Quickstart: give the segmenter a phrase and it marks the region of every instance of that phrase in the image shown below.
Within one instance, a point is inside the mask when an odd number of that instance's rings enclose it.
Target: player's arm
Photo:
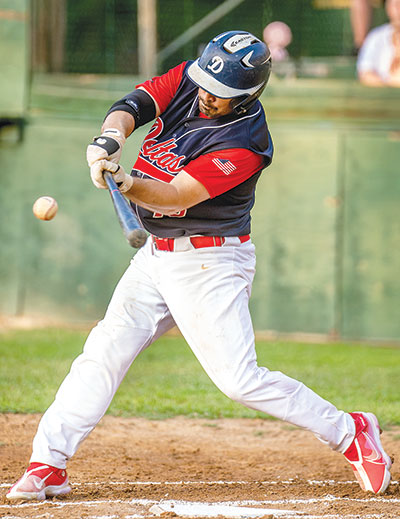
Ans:
[[[127,137],[137,128],[149,122],[160,115],[166,108],[174,96],[182,79],[184,68],[186,63],[185,62],[173,68],[163,75],[155,77],[137,86],[135,90],[114,103],[108,111],[102,127],[102,132],[110,128],[117,128]],[[130,118],[123,114],[130,114]]]
[[[102,171],[107,170],[114,174],[114,178],[119,186],[119,190],[131,201],[148,210],[168,215],[187,209],[211,197],[203,184],[184,171],[179,172],[177,176],[173,178],[170,183],[166,183],[150,179],[143,179],[127,175],[122,167],[109,161],[103,160],[101,164]],[[97,175],[103,175],[99,171]],[[95,179],[92,178],[96,185]]]
[[[372,6],[370,0],[351,0],[350,9],[350,15],[353,34],[354,45],[358,49],[361,47],[369,30],[371,22],[372,16]]]
[[[185,62],[173,68],[163,75],[155,77],[137,86],[135,90],[114,103],[110,108],[105,119],[101,131],[105,131],[110,128],[117,128],[127,137],[137,128],[149,122],[160,115],[166,108],[174,96],[182,79],[184,68],[186,63]],[[125,113],[132,117],[126,117]]]
[[[165,183],[149,179],[142,179],[134,178],[132,188],[124,193],[131,201],[149,210],[167,215],[173,214],[198,204],[211,197],[204,185],[182,170],[170,183]]]
[[[160,115],[161,110],[156,100],[149,95],[142,87],[138,87],[137,91],[127,96],[122,100],[114,104],[108,112],[101,128],[102,134],[111,128],[117,128],[126,139],[138,127],[149,122]],[[133,110],[133,104],[137,106]],[[139,99],[141,100],[139,104]]]
[[[137,128],[149,122],[160,115],[165,109],[175,94],[182,78],[185,62],[161,76],[154,78],[138,86],[135,90],[113,104],[110,108],[103,123],[100,136],[94,138],[93,142],[87,147],[87,159],[93,181],[97,187],[106,188],[105,182],[97,173],[104,159],[119,164],[123,147],[128,136]]]
[[[370,71],[365,71],[359,72],[359,79],[362,84],[366,86],[375,87],[381,87],[385,85],[384,81],[381,78],[377,73],[372,70],[368,70]]]
[[[99,163],[103,160],[107,160],[115,163],[119,163],[121,157],[122,149],[128,136],[137,128],[154,119],[160,110],[158,105],[150,95],[141,89],[138,89],[129,95],[113,104],[106,116],[101,129],[101,135],[94,138],[93,142],[88,146],[86,155],[88,164],[91,169],[91,174],[93,179],[92,168],[98,169]],[[97,187],[107,187],[102,180]]]
[[[149,179],[142,179],[129,176],[118,166],[109,162],[103,167],[115,173],[115,181],[120,184],[119,189],[133,202],[149,210],[167,215],[173,214],[189,208],[206,200],[217,196],[242,183],[265,166],[263,158],[250,150],[237,148],[235,149],[228,149],[203,155],[189,162],[170,183],[166,183]]]
[[[159,106],[156,100],[139,86],[137,89],[112,105],[106,116],[101,129],[104,134],[109,128],[117,128],[126,138],[137,128],[151,121],[160,115],[161,111]]]

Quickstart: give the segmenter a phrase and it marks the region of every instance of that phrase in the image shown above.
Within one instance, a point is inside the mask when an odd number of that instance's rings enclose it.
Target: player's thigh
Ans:
[[[146,245],[134,257],[129,266],[121,278],[115,289],[103,320],[103,324],[109,328],[120,328],[122,333],[133,335],[139,331],[147,331],[147,346],[157,337],[175,325],[164,299],[154,283],[153,260],[150,248]]]
[[[256,357],[254,345],[254,334],[248,305],[255,268],[254,246],[250,243],[235,247],[202,249],[200,253],[188,254],[183,264],[184,255],[177,260],[183,263],[178,267],[171,264],[169,270],[169,278],[163,281],[162,290],[175,321],[201,363],[214,381],[222,374],[242,370],[244,365],[256,365]]]

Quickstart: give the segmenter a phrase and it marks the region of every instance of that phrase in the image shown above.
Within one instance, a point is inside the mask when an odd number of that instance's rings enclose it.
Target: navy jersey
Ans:
[[[190,171],[190,163],[203,155],[238,148],[249,150],[260,157],[260,167],[249,178],[220,194],[198,204],[173,216],[167,216],[147,210],[132,203],[133,207],[146,230],[159,237],[176,237],[194,235],[238,236],[250,234],[250,211],[254,205],[256,184],[262,170],[271,163],[273,152],[273,145],[268,129],[263,108],[259,101],[245,114],[239,115],[232,113],[216,119],[203,118],[199,115],[198,88],[189,78],[185,72],[191,62],[187,62],[181,80],[175,94],[163,112],[156,120],[142,144],[139,156],[132,170],[132,175],[142,178],[150,178],[169,183],[186,166]],[[219,166],[222,175],[229,175],[230,169],[234,167],[227,159],[219,159]],[[201,171],[197,171],[194,177],[201,182],[202,178]]]

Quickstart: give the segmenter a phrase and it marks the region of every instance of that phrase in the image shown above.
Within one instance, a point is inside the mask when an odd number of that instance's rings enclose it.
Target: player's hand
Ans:
[[[92,181],[94,185],[98,188],[103,189],[108,188],[104,178],[103,173],[104,171],[108,171],[112,173],[114,179],[118,186],[119,190],[123,193],[127,191],[132,187],[133,181],[133,177],[127,174],[122,166],[113,162],[104,159],[102,160],[97,160],[90,168],[90,172]]]
[[[125,144],[126,138],[118,129],[110,128],[103,132],[100,136],[94,138],[92,143],[87,148],[86,156],[89,167],[90,167],[97,161],[106,159],[117,164],[120,160],[123,145]]]

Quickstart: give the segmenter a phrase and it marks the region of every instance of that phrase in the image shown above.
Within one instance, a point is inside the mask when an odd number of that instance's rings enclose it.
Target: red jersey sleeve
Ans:
[[[146,91],[156,102],[162,114],[163,113],[174,96],[181,81],[183,74],[184,68],[187,62],[183,62],[183,63],[171,69],[166,73],[160,76],[157,76],[138,85],[136,85],[136,88],[140,87]]]
[[[259,155],[247,149],[235,148],[209,153],[201,156],[188,163],[183,169],[187,173],[204,185],[212,199],[240,184],[249,178],[263,167],[263,158]]]

